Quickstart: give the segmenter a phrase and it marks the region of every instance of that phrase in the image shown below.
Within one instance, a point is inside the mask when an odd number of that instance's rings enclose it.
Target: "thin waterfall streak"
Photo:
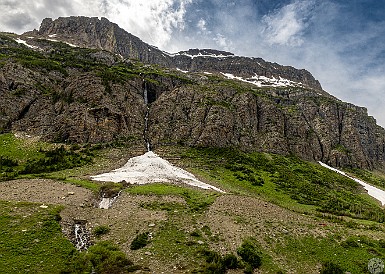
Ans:
[[[148,91],[146,82],[144,82],[144,88],[143,92],[144,102],[146,106],[146,111],[145,116],[143,137],[146,144],[146,148],[148,152],[151,151],[151,147],[150,142],[148,136],[148,120],[149,114],[148,97]]]
[[[148,105],[148,94],[147,85],[148,84],[144,83],[144,101],[145,105]]]
[[[87,249],[89,245],[88,236],[86,229],[80,224],[75,224],[74,227],[75,241],[75,245],[76,249],[80,251],[83,250]]]

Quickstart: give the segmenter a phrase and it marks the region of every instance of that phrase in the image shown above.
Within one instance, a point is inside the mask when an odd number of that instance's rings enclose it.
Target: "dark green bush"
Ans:
[[[64,146],[62,146],[53,150],[45,151],[40,151],[44,153],[44,158],[38,159],[28,160],[25,165],[23,169],[20,173],[23,174],[35,174],[47,172],[51,172],[61,170],[82,166],[92,161],[92,155],[87,150],[83,150],[79,152],[64,149]]]
[[[0,170],[5,167],[13,167],[18,166],[18,161],[12,159],[8,157],[2,156],[0,156]]]
[[[206,262],[210,263],[215,262],[220,262],[222,259],[221,255],[217,252],[209,250],[204,250],[202,253],[205,258]]]
[[[200,231],[199,230],[195,230],[189,234],[191,235],[189,236],[197,237],[201,237],[202,235]]]
[[[347,238],[344,242],[341,243],[342,246],[346,248],[352,247],[354,248],[359,247],[358,241],[355,239],[351,238]]]
[[[117,246],[107,241],[103,241],[105,242],[100,242],[90,247],[87,252],[79,253],[75,253],[75,254],[72,260],[69,264],[66,270],[61,272],[62,274],[79,273],[117,274],[133,272],[141,268],[135,265],[134,265],[132,261],[127,258],[123,252],[119,250]]]
[[[249,265],[254,269],[260,267],[262,263],[261,256],[260,258],[260,253],[257,249],[255,245],[249,241],[244,241],[241,246],[237,249],[237,253],[242,259],[245,262]]]
[[[130,260],[126,258],[125,254],[122,252],[115,246],[108,242],[102,242],[90,247],[87,253],[87,258],[91,263],[94,268],[96,273],[100,273],[100,274],[104,273],[108,274],[115,273],[123,273],[129,270],[133,265],[133,264]]]
[[[226,273],[226,269],[222,262],[218,262],[214,261],[216,262],[212,262],[208,264],[207,264],[203,271],[203,273],[208,274],[224,274]]]
[[[235,255],[231,254],[227,254],[222,257],[218,252],[209,250],[204,250],[201,252],[206,261],[206,265],[202,268],[201,273],[223,274],[226,273],[227,268],[228,269],[237,269],[239,266],[238,258]]]
[[[212,274],[222,274],[226,273],[226,268],[221,255],[217,252],[209,250],[203,250],[202,253],[205,258],[207,264],[205,265],[203,269],[202,268],[203,273]]]
[[[223,258],[223,262],[224,266],[228,269],[237,269],[239,265],[238,260],[238,258],[233,254],[226,254]]]
[[[323,264],[321,269],[320,274],[343,274],[344,272],[344,270],[338,265],[332,262],[327,262]]]
[[[130,249],[133,250],[137,250],[146,246],[149,242],[149,232],[146,232],[139,234],[135,237],[130,246]]]
[[[93,233],[96,237],[101,237],[99,236],[103,235],[107,234],[110,230],[111,229],[107,226],[98,226],[94,228]]]

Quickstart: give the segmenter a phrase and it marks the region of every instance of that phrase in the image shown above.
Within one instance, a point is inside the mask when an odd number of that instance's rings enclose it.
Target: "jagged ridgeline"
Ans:
[[[263,151],[287,155],[294,154],[308,160],[322,161],[335,166],[369,168],[384,168],[385,148],[385,132],[367,112],[365,108],[342,102],[327,93],[308,71],[267,62],[259,58],[239,57],[227,52],[212,50],[192,50],[171,54],[162,51],[145,43],[104,18],[68,17],[55,20],[45,19],[39,29],[19,36],[5,33],[0,35],[0,132],[20,131],[39,136],[46,140],[75,143],[91,143],[110,142],[121,138],[143,144],[143,129],[147,123],[146,137],[153,148],[176,144],[185,146],[232,147],[247,151]],[[144,100],[144,89],[146,89],[148,104]]]

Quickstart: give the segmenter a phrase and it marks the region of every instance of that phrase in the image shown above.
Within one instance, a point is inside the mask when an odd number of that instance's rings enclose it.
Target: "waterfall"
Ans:
[[[150,142],[148,136],[148,122],[149,112],[148,97],[148,93],[147,84],[143,78],[144,84],[144,88],[143,92],[144,102],[146,106],[145,121],[143,122],[145,122],[143,135],[146,146],[147,151],[151,151],[151,147]]]
[[[107,209],[111,207],[112,205],[120,195],[122,191],[119,191],[117,195],[109,198],[105,197],[104,198],[104,193],[101,200],[98,206],[98,208],[105,209]]]
[[[144,83],[144,92],[143,90],[144,95],[143,93],[144,98],[144,102],[147,107],[148,103],[148,94],[147,85],[145,81]]]
[[[85,226],[85,224],[79,223],[75,223],[74,226],[74,240],[76,249],[80,251],[82,250],[86,250],[90,244],[89,239],[89,234]]]

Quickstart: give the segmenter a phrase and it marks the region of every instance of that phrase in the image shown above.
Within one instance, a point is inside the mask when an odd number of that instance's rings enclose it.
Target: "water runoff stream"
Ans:
[[[143,96],[145,107],[144,123],[143,136],[143,140],[144,140],[147,152],[151,152],[151,146],[148,134],[148,130],[149,110],[150,110],[149,106],[148,93],[148,89],[147,84],[143,78]],[[104,192],[101,195],[101,199],[98,205],[99,208],[103,209],[107,209],[111,207],[113,203],[117,200],[121,193],[121,191],[111,197],[107,197]]]

